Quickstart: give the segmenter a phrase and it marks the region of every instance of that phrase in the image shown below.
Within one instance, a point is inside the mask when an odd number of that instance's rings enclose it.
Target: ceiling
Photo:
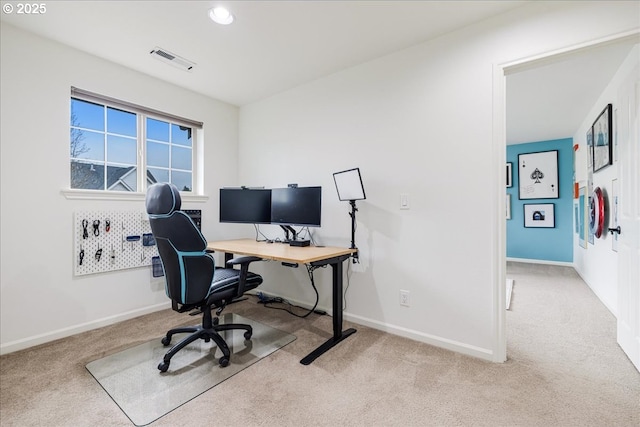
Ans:
[[[175,1],[91,1],[51,1],[46,3],[47,13],[36,16],[2,13],[0,19],[21,28],[183,87],[238,106],[245,105],[330,74],[419,43],[524,5],[530,1]],[[507,93],[508,116],[507,137],[509,143],[571,137],[626,54],[619,48],[613,50],[603,49],[591,52],[605,57],[565,59],[561,62],[521,72],[508,78]],[[185,71],[154,59],[149,53],[157,46],[196,64],[192,71]],[[237,18],[233,25],[223,26],[212,23],[207,14],[209,8],[225,4]]]
[[[526,69],[507,76],[506,103],[506,125],[507,143],[511,144],[558,139],[572,137],[578,129],[634,45],[640,39],[636,38],[579,51],[553,59],[545,59],[543,64],[532,64]]]

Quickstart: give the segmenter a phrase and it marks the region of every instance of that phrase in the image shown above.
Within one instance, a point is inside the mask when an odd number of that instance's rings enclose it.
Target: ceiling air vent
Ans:
[[[155,47],[150,53],[152,57],[186,71],[191,71],[196,64],[170,52],[164,49],[157,47]]]

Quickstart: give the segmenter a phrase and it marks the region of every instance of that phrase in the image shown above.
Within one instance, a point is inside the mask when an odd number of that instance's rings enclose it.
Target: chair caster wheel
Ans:
[[[161,342],[164,346],[168,346],[170,344],[171,340],[171,338],[164,336],[166,337],[162,338]]]
[[[221,367],[225,367],[229,365],[229,357],[224,356],[219,359],[219,363]]]
[[[250,340],[252,336],[252,332],[248,331],[247,330],[244,334],[244,338],[247,340]]]
[[[162,372],[166,372],[167,371],[169,366],[169,362],[165,362],[163,361],[158,365],[158,369]]]

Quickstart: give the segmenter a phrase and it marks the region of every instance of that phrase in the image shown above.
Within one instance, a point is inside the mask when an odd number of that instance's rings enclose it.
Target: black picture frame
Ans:
[[[522,153],[518,155],[518,198],[521,200],[534,199],[559,199],[558,150],[547,151],[530,153]]]
[[[552,203],[548,203],[544,204],[523,204],[524,212],[524,228],[555,228],[555,205]]]
[[[513,183],[512,182],[512,162],[507,162],[506,165],[506,186],[507,188],[512,187]]]
[[[602,111],[594,122],[592,127],[593,143],[593,172],[596,172],[608,166],[613,164],[612,117],[612,104],[608,104]]]

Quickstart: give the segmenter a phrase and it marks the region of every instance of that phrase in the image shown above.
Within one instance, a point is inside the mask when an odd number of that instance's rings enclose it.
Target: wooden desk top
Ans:
[[[291,246],[288,244],[275,242],[275,243],[258,242],[253,239],[239,239],[232,240],[208,242],[207,249],[217,251],[242,255],[251,255],[266,259],[296,263],[310,263],[356,252],[356,249],[333,247],[318,247],[314,246],[300,247]]]

